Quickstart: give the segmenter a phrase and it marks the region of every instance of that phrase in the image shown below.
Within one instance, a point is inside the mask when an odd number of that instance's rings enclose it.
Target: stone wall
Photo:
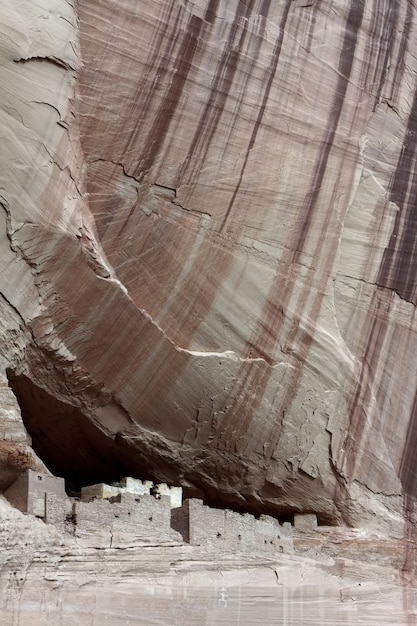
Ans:
[[[171,514],[170,499],[167,495],[159,498],[147,494],[141,496],[128,493],[122,493],[109,500],[99,499],[89,502],[75,501],[73,507],[73,517],[75,525],[75,536],[80,538],[89,537],[94,537],[96,547],[121,547],[127,543],[131,545],[133,541],[148,542],[148,541],[161,543],[176,541],[182,541],[181,535],[171,528]]]
[[[66,498],[65,489],[65,483],[63,479],[55,477],[51,475],[44,474],[28,469],[25,473],[21,474],[13,484],[8,488],[4,494],[11,504],[23,512],[31,514],[45,519],[46,511],[46,498],[47,494],[54,494],[58,500],[64,503]]]
[[[67,513],[72,511],[68,511],[67,502],[66,498],[62,498],[53,493],[45,493],[45,514],[44,519],[45,523],[53,525],[62,531],[64,530]],[[72,507],[70,503],[68,507]]]
[[[153,495],[157,497],[164,495],[170,497],[170,504],[171,508],[181,507],[182,503],[182,487],[169,486],[165,483],[155,484],[151,481],[147,480],[143,481],[129,477],[127,477],[118,482],[116,482],[111,485],[100,483],[87,486],[81,489],[81,501],[88,502],[96,498],[108,499],[123,493],[129,493],[139,495]]]
[[[12,504],[24,512],[41,517],[44,521],[70,533],[80,540],[88,540],[89,544],[97,548],[123,547],[146,543],[185,543],[223,551],[260,552],[292,552],[292,529],[289,523],[280,524],[275,518],[263,515],[258,519],[250,514],[240,514],[234,511],[212,508],[203,504],[203,500],[189,499],[181,506],[182,488],[163,485],[154,486],[151,482],[127,478],[113,485],[99,484],[83,488],[80,500],[66,497],[63,479],[41,474],[28,470],[4,494]],[[307,520],[310,526],[315,516],[309,515]],[[297,515],[297,527],[304,521]]]
[[[184,540],[193,545],[206,546],[211,549],[216,548],[222,550],[236,550],[248,552],[267,551],[292,552],[292,533],[291,524],[287,523],[281,524],[274,518],[262,515],[258,520],[251,514],[240,514],[231,510],[215,509],[204,505],[202,500],[194,499],[188,499],[181,508],[172,511],[171,521],[173,528],[182,534]]]

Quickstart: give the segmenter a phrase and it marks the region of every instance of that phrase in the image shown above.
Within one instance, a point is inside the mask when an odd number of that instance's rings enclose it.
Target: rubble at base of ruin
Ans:
[[[88,541],[90,546],[99,548],[132,546],[136,543],[183,543],[225,551],[293,553],[292,526],[289,522],[281,523],[273,517],[262,515],[258,518],[250,514],[242,514],[229,510],[211,508],[198,499],[188,499],[182,502],[182,489],[163,484],[155,485],[150,481],[127,478],[110,486],[103,483],[82,488],[80,498],[72,498],[66,495],[64,479],[26,470],[3,495],[14,506],[24,513],[34,515],[79,539]],[[295,527],[313,529],[317,524],[316,515],[295,515]]]

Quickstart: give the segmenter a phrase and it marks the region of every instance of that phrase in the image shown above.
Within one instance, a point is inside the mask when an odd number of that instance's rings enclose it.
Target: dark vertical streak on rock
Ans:
[[[399,475],[405,494],[413,498],[417,498],[417,392],[414,399],[414,400],[407,432],[406,441],[402,456]]]
[[[398,0],[389,0],[389,6],[384,25],[383,31],[379,39],[381,43],[384,53],[378,55],[377,67],[375,69],[375,75],[378,82],[378,88],[375,97],[375,108],[380,101],[382,92],[387,74],[395,43],[395,37],[398,25],[399,15],[399,4]]]
[[[143,151],[144,156],[133,174],[139,181],[149,169],[150,169],[161,147],[162,142],[168,130],[180,100],[198,45],[198,38],[202,29],[203,21],[199,18],[193,15],[190,20],[175,62],[172,80],[170,87],[162,102],[159,107],[156,117],[148,134]]]
[[[359,30],[361,25],[364,11],[364,0],[353,0],[348,16],[345,34],[338,67],[338,79],[328,124],[328,129],[323,141],[323,146],[315,170],[310,191],[307,196],[305,204],[305,215],[300,232],[294,247],[294,261],[298,260],[299,256],[302,252],[312,218],[312,214],[318,200],[330,153],[333,144],[345,97],[353,64]]]
[[[264,92],[261,104],[252,132],[247,150],[240,172],[239,177],[224,217],[220,227],[220,231],[224,230],[240,189],[251,151],[255,143],[260,126],[262,122],[272,86],[278,65],[281,50],[285,32],[285,28],[291,4],[291,0],[286,2],[279,27],[279,34],[275,44],[273,55],[273,62],[269,70],[269,75]]]
[[[155,39],[154,49],[158,51],[158,58],[150,60],[148,64],[149,71],[156,66],[156,70],[151,85],[148,85],[146,78],[139,83],[136,93],[136,98],[132,99],[135,104],[140,106],[139,116],[140,114],[139,123],[136,131],[131,138],[130,143],[134,143],[138,130],[142,127],[144,119],[148,111],[152,109],[152,103],[155,95],[161,87],[168,71],[169,63],[174,51],[178,36],[170,37],[167,36],[167,27],[165,24],[163,28],[159,26]],[[178,33],[181,18],[181,14],[177,13],[175,20],[171,19],[169,23],[174,33]],[[145,93],[145,99],[142,98]],[[133,114],[137,113],[134,110]]]
[[[396,291],[403,299],[416,304],[417,267],[417,90],[409,118],[405,138],[391,188],[390,199],[399,208],[390,240],[384,254],[378,278],[378,284]]]
[[[405,62],[405,56],[410,36],[412,21],[412,3],[407,1],[407,9],[404,26],[401,38],[400,46],[395,69],[393,73],[393,84],[390,99],[392,100],[396,100],[399,90],[400,84],[402,79]]]
[[[163,142],[179,104],[198,45],[198,39],[204,22],[196,16],[191,16],[187,29],[174,62],[170,87],[158,107],[156,115],[147,134],[138,165],[128,174],[140,182],[152,166],[162,146]],[[125,154],[136,144],[140,133],[147,125],[145,124],[147,112],[153,108],[153,101],[162,85],[167,72],[166,64],[174,52],[177,42],[180,37],[178,28],[181,18],[180,11],[176,17],[174,24],[170,29],[173,34],[168,36],[166,24],[158,28],[155,37],[159,44],[157,57],[148,64],[151,69],[156,68],[151,87],[144,80],[137,90],[138,100],[132,115],[139,113],[139,122],[134,133],[132,133],[125,148]],[[137,206],[133,205],[118,233],[118,237],[125,231]],[[142,94],[143,90],[146,95],[143,100]],[[162,42],[166,42],[163,48]],[[158,51],[160,46],[162,52]]]
[[[191,178],[200,171],[201,165],[204,161],[211,143],[212,139],[216,132],[219,121],[225,110],[226,102],[230,94],[238,66],[243,46],[248,34],[247,20],[253,9],[254,1],[252,0],[246,5],[240,2],[237,9],[228,39],[226,43],[213,80],[210,89],[210,96],[204,108],[194,135],[183,166],[179,173],[179,185],[191,162],[193,163]],[[254,54],[254,58],[246,74],[245,87],[249,79],[263,38],[258,37],[258,42]],[[270,8],[271,0],[264,0],[261,9],[261,13],[265,18]],[[236,43],[241,18],[245,19],[245,25]],[[244,98],[244,88],[241,98]]]
[[[313,12],[312,17],[310,22],[310,26],[308,34],[307,41],[305,48],[307,53],[310,53],[312,49],[313,37],[315,31],[316,21],[316,7],[313,6],[312,9]]]
[[[205,17],[204,16],[205,21],[210,23],[214,23],[216,17],[219,4],[220,0],[210,0],[206,10]]]
[[[148,56],[144,65],[147,69],[142,78],[138,83],[134,97],[132,97],[132,105],[126,113],[128,117],[132,117],[136,120],[135,131],[130,136],[123,152],[128,153],[130,148],[135,144],[138,135],[144,127],[146,118],[148,112],[153,110],[153,101],[156,95],[161,88],[165,79],[170,60],[173,55],[178,36],[168,36],[169,30],[174,33],[179,33],[179,25],[182,19],[181,12],[179,10],[174,18],[173,13],[173,7],[171,3],[168,10],[164,12],[156,27],[151,40],[152,41],[151,52]],[[154,69],[154,75],[151,84],[149,84],[150,74]]]

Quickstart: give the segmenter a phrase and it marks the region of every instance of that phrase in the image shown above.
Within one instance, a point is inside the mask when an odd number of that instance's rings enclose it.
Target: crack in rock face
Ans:
[[[24,0],[17,10],[9,0],[1,8],[0,78],[9,86],[0,96],[1,186],[0,293],[17,329],[12,341],[9,322],[0,324],[0,370],[6,370],[36,452],[51,470],[76,484],[117,479],[126,474],[177,484],[215,503],[257,513],[315,512],[320,519],[398,531],[403,519],[402,497],[415,498],[416,368],[415,272],[416,110],[417,75],[414,69],[415,7],[405,2],[386,3],[376,11],[370,3],[341,1],[330,9],[321,3],[224,0],[133,2],[39,0],[33,6]]]

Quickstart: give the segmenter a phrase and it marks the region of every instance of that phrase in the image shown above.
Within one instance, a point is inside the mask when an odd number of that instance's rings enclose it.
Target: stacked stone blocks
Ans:
[[[154,485],[150,482],[128,478],[112,485],[99,484],[83,488],[80,499],[68,498],[65,493],[64,480],[28,470],[4,494],[12,504],[23,512],[35,515],[63,530],[71,532],[76,538],[88,540],[89,544],[98,548],[113,547],[117,548],[152,542],[163,543],[175,543],[184,542],[212,550],[252,553],[266,552],[270,553],[279,552],[289,553],[293,552],[291,523],[280,524],[274,517],[262,515],[258,519],[250,514],[242,514],[229,510],[211,508],[198,499],[188,499],[182,504],[182,488],[163,485]],[[306,521],[297,516],[297,525],[307,524],[311,528],[317,520],[311,514]]]
[[[98,547],[104,547],[110,545],[114,547],[121,547],[127,543],[131,545],[133,541],[146,542],[150,541],[159,543],[177,541],[181,541],[181,536],[171,528],[170,521],[171,505],[169,496],[163,496],[158,499],[148,494],[142,495],[127,493],[121,493],[108,500],[104,499],[96,499],[90,502],[77,501],[73,504],[73,516],[75,527],[75,536],[94,538],[94,544]]]
[[[11,504],[23,512],[31,514],[41,518],[46,518],[48,506],[49,507],[51,516],[56,515],[52,511],[54,499],[64,504],[66,497],[64,480],[53,476],[47,475],[28,469],[25,473],[21,474],[17,479],[4,494]]]
[[[183,507],[172,510],[172,526],[181,533],[185,541],[193,545],[206,546],[210,549],[217,548],[217,549],[249,552],[267,551],[292,552],[292,535],[291,524],[287,523],[281,525],[276,519],[262,514],[258,520],[251,514],[241,514],[230,510],[216,509],[204,505],[202,500],[194,499],[185,500]]]

